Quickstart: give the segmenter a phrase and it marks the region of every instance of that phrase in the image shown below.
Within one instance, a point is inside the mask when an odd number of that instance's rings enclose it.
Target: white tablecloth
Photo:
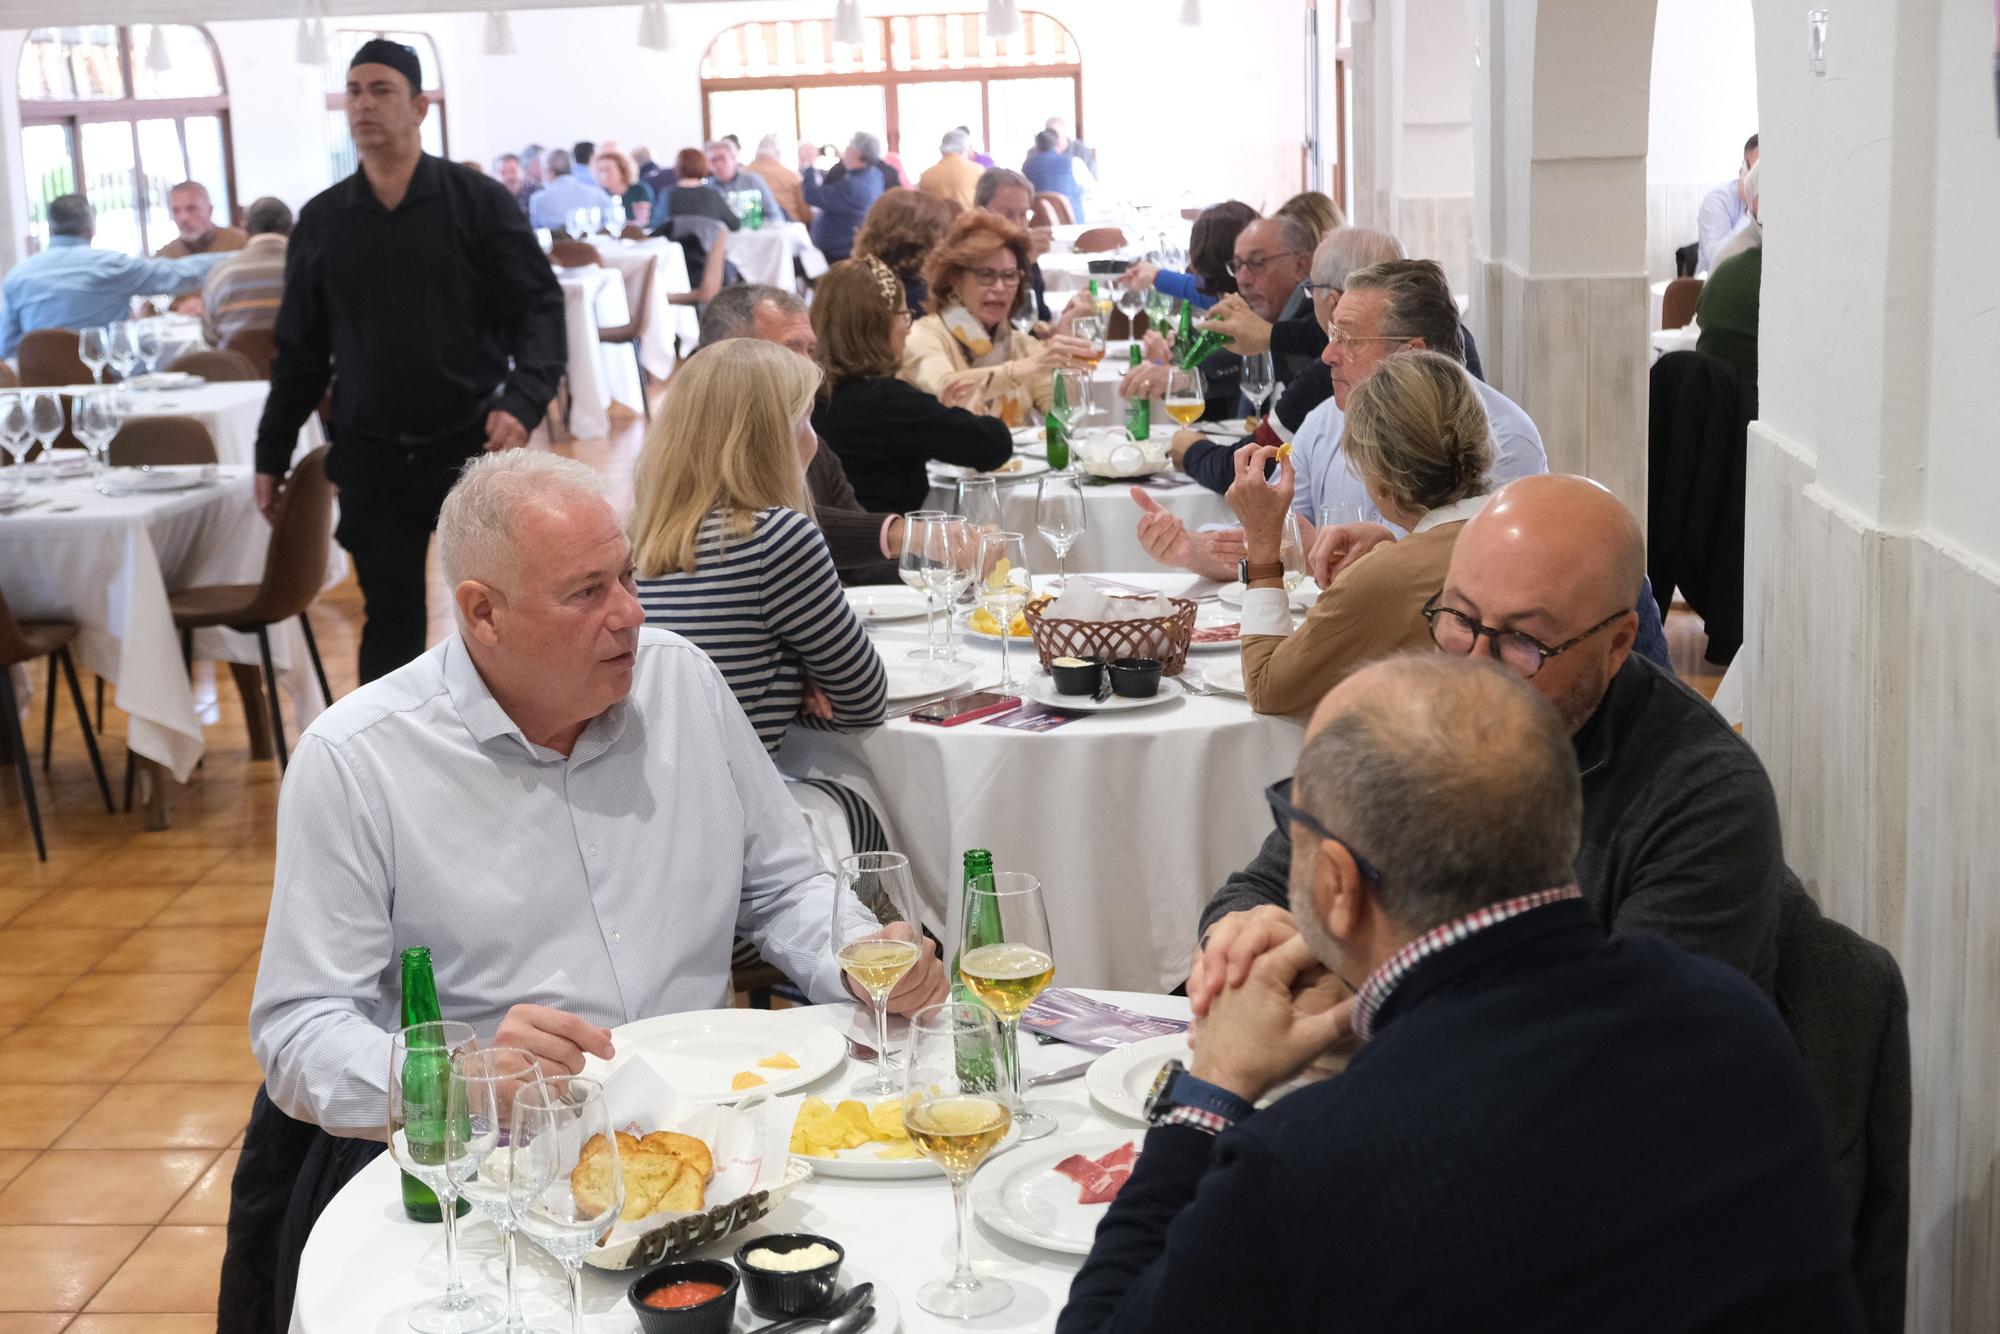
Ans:
[[[570,400],[569,432],[575,437],[603,437],[609,434],[609,405],[614,399],[635,412],[644,411],[638,374],[628,349],[621,345],[607,346],[599,342],[599,329],[620,327],[630,320],[623,276],[617,267],[588,266],[556,272],[565,300],[566,363]]]
[[[1698,326],[1692,323],[1684,327],[1668,330],[1655,329],[1649,335],[1652,359],[1656,360],[1670,351],[1695,351],[1700,332]]]
[[[919,1309],[917,1289],[952,1269],[954,1229],[950,1188],[942,1177],[881,1181],[815,1177],[755,1225],[692,1253],[697,1257],[728,1260],[744,1241],[773,1233],[807,1230],[842,1243],[850,1262],[898,1300],[904,1334],[942,1334],[946,1331],[1047,1331],[1053,1328],[1083,1258],[1019,1243],[975,1220],[971,1248],[975,1269],[1011,1284],[1014,1297],[1006,1309],[972,1321],[943,1320]],[[444,1289],[443,1229],[409,1222],[401,1209],[395,1166],[386,1154],[376,1159],[334,1198],[315,1225],[302,1257],[291,1329],[296,1334],[372,1331],[401,1334],[412,1307],[435,1298]],[[1056,1136],[1025,1147],[1037,1152],[1068,1138],[1114,1134],[1142,1138],[1145,1127],[1096,1110],[1081,1079],[1029,1091],[1031,1104],[1060,1118]],[[567,1329],[566,1286],[559,1267],[532,1243],[520,1242],[520,1283],[528,1313],[540,1327]],[[469,1288],[498,1300],[503,1283],[499,1233],[474,1213],[459,1222],[461,1261]],[[584,1268],[587,1327],[595,1334],[635,1331],[638,1323],[624,1295],[632,1277]],[[1087,1049],[1026,1041],[1022,1049],[1024,1073],[1051,1072],[1090,1058]],[[1167,996],[1098,992],[1099,997],[1139,1012],[1186,1019],[1187,1001]],[[835,1099],[865,1073],[852,1059],[802,1092]],[[805,1008],[795,1013],[845,1030],[860,1017],[850,1005]],[[1057,982],[1067,986],[1063,949],[1058,943]],[[869,1334],[889,1334],[878,1321]]]
[[[617,268],[624,280],[629,310],[636,300],[647,264],[657,260],[650,297],[651,311],[641,341],[640,358],[650,376],[663,381],[673,372],[677,358],[676,337],[682,346],[692,349],[699,337],[698,314],[694,305],[669,303],[668,296],[692,291],[682,246],[662,237],[633,242],[600,235],[590,238],[606,266]]]
[[[1077,719],[1045,734],[1010,730],[980,721],[944,728],[899,719],[865,735],[791,730],[779,766],[794,775],[839,777],[870,795],[887,820],[892,846],[908,854],[933,925],[942,928],[960,881],[960,860],[966,848],[990,848],[1000,869],[1036,873],[1047,886],[1052,929],[1064,948],[1064,984],[1166,992],[1185,979],[1200,910],[1229,873],[1248,863],[1272,827],[1262,789],[1291,770],[1302,743],[1302,726],[1293,720],[1255,715],[1240,696],[1190,696],[1155,707]],[[873,635],[883,654],[895,662],[924,639],[922,621],[879,626]],[[994,642],[960,636],[961,650],[976,666],[974,686],[998,682],[1000,650]],[[1118,581],[1179,592],[1195,586],[1193,576],[1121,574]],[[1010,650],[1017,680],[1039,670],[1031,642],[1020,639]],[[1193,654],[1189,668],[1230,660],[1231,654]]]
[[[255,441],[270,386],[266,380],[232,382],[211,382],[183,389],[160,391],[134,391],[130,396],[131,416],[184,416],[201,422],[214,440],[219,462],[226,465],[254,466]],[[326,442],[318,417],[314,412],[300,430],[293,461]],[[61,391],[66,394],[88,393],[91,386],[69,386]]]
[[[771,285],[787,291],[797,291],[799,285],[793,267],[795,257],[809,278],[817,278],[829,268],[826,258],[813,244],[806,226],[798,221],[779,224],[769,223],[756,230],[745,228],[729,234],[726,244],[727,257],[747,282]]]
[[[0,517],[0,576],[9,608],[17,618],[73,620],[82,626],[74,651],[82,665],[116,685],[115,704],[130,716],[128,743],[134,752],[160,763],[183,782],[205,750],[202,727],[168,603],[169,590],[260,581],[271,531],[255,507],[248,468],[232,467],[217,484],[183,492],[113,497],[102,496],[82,477],[34,487],[52,503]],[[269,629],[274,664],[294,707],[288,727],[294,737],[324,706],[296,618]],[[205,629],[194,636],[197,660],[261,663],[255,636]],[[331,578],[345,577],[345,561],[336,548]]]

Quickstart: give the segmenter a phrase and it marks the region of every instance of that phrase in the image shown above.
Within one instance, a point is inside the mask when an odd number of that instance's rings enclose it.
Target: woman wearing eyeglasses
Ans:
[[[1049,406],[1053,370],[1089,365],[1090,343],[1061,332],[1042,342],[1011,325],[1013,318],[1031,309],[1027,278],[1032,258],[1026,233],[996,214],[976,209],[959,218],[925,263],[929,312],[911,327],[902,356],[901,379],[949,404],[964,404],[1001,419],[1009,428],[1040,421]]]
[[[1412,349],[1389,356],[1352,394],[1339,447],[1382,514],[1409,534],[1398,541],[1383,543],[1340,570],[1295,631],[1280,550],[1295,477],[1290,461],[1281,459],[1277,485],[1265,481],[1266,464],[1278,451],[1264,447],[1239,449],[1227,501],[1242,520],[1248,554],[1242,618],[1244,690],[1255,712],[1298,715],[1310,711],[1332,686],[1370,661],[1401,651],[1432,647],[1424,606],[1443,583],[1458,534],[1486,500],[1495,451],[1488,415],[1471,379],[1457,362],[1439,353]]]

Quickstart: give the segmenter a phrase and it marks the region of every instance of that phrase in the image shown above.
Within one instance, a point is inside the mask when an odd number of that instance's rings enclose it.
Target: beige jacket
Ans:
[[[914,323],[906,340],[900,379],[940,398],[946,385],[968,380],[983,385],[982,405],[998,415],[998,403],[1012,392],[1027,396],[1038,419],[1047,412],[1052,393],[1052,372],[1033,363],[1041,347],[1037,340],[1010,327],[1007,332],[1008,363],[999,366],[973,367],[964,347],[950,333],[940,316],[928,315]],[[1011,422],[1017,426],[1029,423]]]
[[[944,200],[957,202],[967,209],[974,208],[976,186],[984,170],[963,154],[946,155],[923,173],[919,179],[917,188],[924,193]]]

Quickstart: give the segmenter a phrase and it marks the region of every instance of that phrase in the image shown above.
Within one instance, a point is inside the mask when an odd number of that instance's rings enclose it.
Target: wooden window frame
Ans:
[[[440,137],[440,157],[450,161],[449,121],[446,112],[446,95],[444,87],[419,89],[428,100],[437,117]],[[368,33],[374,38],[388,39],[391,33],[421,36],[429,43],[432,61],[442,78],[442,62],[434,36],[416,29],[356,29],[338,30],[353,33]],[[324,99],[327,111],[345,111],[345,92],[329,92]]]

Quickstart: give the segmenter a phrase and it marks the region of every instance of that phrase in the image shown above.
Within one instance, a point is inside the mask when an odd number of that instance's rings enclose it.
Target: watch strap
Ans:
[[[1168,1072],[1148,1111],[1148,1118],[1153,1125],[1188,1124],[1215,1134],[1248,1117],[1254,1110],[1254,1105],[1233,1093],[1195,1077],[1175,1062],[1175,1067]]]
[[[1262,580],[1283,580],[1285,573],[1285,568],[1282,562],[1251,562],[1246,560],[1241,564],[1246,586]]]

